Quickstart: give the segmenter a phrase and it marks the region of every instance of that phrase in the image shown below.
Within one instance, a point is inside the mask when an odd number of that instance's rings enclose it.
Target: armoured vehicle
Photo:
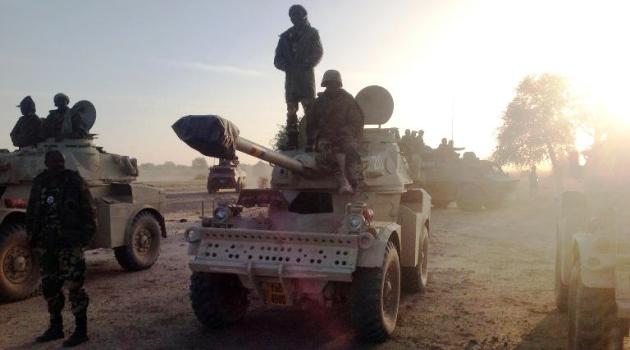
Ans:
[[[461,210],[474,211],[480,210],[484,207],[488,209],[495,209],[500,207],[505,201],[508,195],[515,190],[518,180],[510,178],[501,168],[498,164],[487,160],[481,160],[472,152],[465,152],[462,158],[457,152],[445,156],[438,151],[425,151],[416,156],[412,163],[416,163],[415,167],[419,169],[418,176],[414,179],[416,183],[427,190],[431,196],[435,207],[440,208],[446,208],[453,200]]]
[[[401,157],[397,142],[399,130],[379,127],[391,117],[393,101],[387,90],[377,86],[364,88],[356,97],[364,112],[366,125],[379,125],[378,128],[364,128],[362,157],[365,167],[366,183],[353,195],[338,194],[337,183],[332,176],[319,172],[312,152],[301,150],[275,152],[240,137],[235,126],[228,121],[215,116],[186,116],[172,126],[183,141],[206,155],[219,157],[234,153],[235,149],[274,164],[270,189],[243,189],[236,203],[218,202],[212,216],[203,219],[201,227],[192,227],[185,233],[189,244],[192,307],[197,318],[207,327],[216,328],[239,321],[245,315],[251,300],[258,300],[267,305],[297,306],[319,305],[351,309],[352,324],[360,338],[375,342],[384,341],[394,330],[398,316],[401,287],[413,292],[424,292],[428,280],[427,257],[429,245],[430,213],[430,196],[422,188],[407,188],[413,183],[406,164]],[[247,215],[243,208],[258,207],[256,215]],[[209,125],[210,132],[193,134]]]
[[[624,138],[616,145],[595,147],[584,169],[584,176],[580,187],[562,194],[560,213],[556,231],[555,287],[556,303],[559,310],[568,313],[569,330],[568,349],[623,349],[623,337],[628,335],[630,313],[630,217],[627,213],[630,202],[630,160]]]
[[[165,206],[165,196],[160,189],[133,182],[138,174],[136,159],[105,152],[102,147],[95,146],[92,139],[68,139],[58,142],[50,140],[11,152],[4,150],[0,151],[0,301],[13,301],[28,297],[38,288],[40,278],[38,264],[28,244],[24,224],[25,214],[33,178],[44,169],[44,156],[47,150],[60,150],[65,157],[67,168],[79,172],[88,185],[95,205],[98,228],[89,248],[114,248],[116,258],[122,267],[128,270],[148,269],[156,260],[159,254],[160,240],[166,233],[162,212]],[[91,120],[90,128],[94,121],[95,113],[93,107],[81,110],[84,120]],[[86,106],[88,102],[79,102],[76,106]]]
[[[207,181],[207,190],[210,195],[222,189],[234,189],[237,193],[244,187],[246,179],[246,174],[238,168],[238,164],[226,159],[220,159],[219,164],[211,167],[209,173]]]

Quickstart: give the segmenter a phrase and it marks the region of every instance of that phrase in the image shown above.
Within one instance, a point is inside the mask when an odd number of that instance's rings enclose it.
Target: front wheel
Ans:
[[[449,207],[450,201],[446,200],[432,200],[432,202],[433,206],[439,209],[445,209]]]
[[[240,321],[245,315],[249,305],[247,294],[247,290],[242,284],[237,275],[194,272],[191,277],[190,294],[191,303],[194,313],[197,318],[204,326],[214,329],[220,328]]]
[[[571,277],[569,287],[569,300],[568,311],[569,331],[568,350],[606,349],[623,350],[623,339],[628,331],[628,322],[617,317],[614,289],[602,288],[590,288],[583,285],[581,278],[579,262],[576,262],[571,272]]]
[[[132,224],[130,229],[125,233],[125,245],[114,249],[116,258],[120,265],[124,268],[131,271],[135,271],[147,269],[153,265],[159,256],[160,244],[160,237],[162,233],[162,229],[159,222],[155,216],[149,213],[145,212],[137,215]]]
[[[467,184],[459,188],[457,195],[457,205],[461,210],[468,211],[478,211],[482,209],[483,203],[483,195],[482,191],[480,187],[472,184]]]
[[[33,254],[28,242],[25,226],[20,224],[5,227],[0,230],[0,301],[17,301],[28,297],[34,293],[38,287],[40,279],[39,265]]]
[[[400,299],[401,275],[399,257],[396,247],[392,242],[388,242],[385,252],[384,261],[381,268],[361,268],[356,270],[352,287],[351,316],[353,326],[361,339],[373,342],[384,342],[393,332],[396,325]]]

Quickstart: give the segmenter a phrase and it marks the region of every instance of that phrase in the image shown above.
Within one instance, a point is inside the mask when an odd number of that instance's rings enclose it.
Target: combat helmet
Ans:
[[[335,70],[328,70],[324,73],[321,84],[322,87],[326,87],[329,82],[338,82],[340,87],[343,86],[341,75],[339,71]]]

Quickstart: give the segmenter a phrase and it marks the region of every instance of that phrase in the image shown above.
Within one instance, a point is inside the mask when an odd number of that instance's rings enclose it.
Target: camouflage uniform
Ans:
[[[60,317],[64,304],[63,286],[66,281],[72,310],[76,318],[85,318],[89,299],[83,287],[86,268],[83,252],[83,247],[87,246],[93,236],[96,227],[94,214],[88,189],[84,181],[76,171],[64,170],[59,175],[53,175],[47,170],[34,179],[27,211],[27,231],[30,243],[39,259],[42,276],[43,295],[47,302],[51,318]]]
[[[281,34],[275,52],[274,64],[276,68],[285,72],[285,97],[287,105],[287,123],[288,143],[293,147],[297,147],[297,134],[298,126],[297,111],[301,102],[306,116],[309,112],[310,108],[315,98],[315,85],[314,68],[322,58],[323,51],[318,31],[307,22],[301,29],[295,26]]]
[[[44,138],[50,138],[61,139],[66,138],[77,139],[84,138],[88,135],[83,120],[79,114],[79,113],[67,107],[59,109],[50,111],[48,116],[44,121],[43,130]]]
[[[346,175],[351,185],[356,188],[357,184],[363,180],[363,168],[359,151],[364,123],[364,117],[360,108],[351,94],[341,88],[334,90],[328,89],[319,95],[313,106],[312,111],[307,120],[307,134],[311,145],[316,139],[317,162],[320,167],[337,175],[341,172],[337,163],[336,154],[346,154]]]
[[[41,136],[42,132],[42,127],[40,118],[35,113],[30,115],[25,115],[19,118],[10,135],[13,145],[20,148],[35,145],[42,140]]]

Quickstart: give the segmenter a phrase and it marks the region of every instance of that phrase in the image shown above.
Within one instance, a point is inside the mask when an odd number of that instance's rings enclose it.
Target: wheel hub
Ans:
[[[29,250],[20,246],[9,248],[2,265],[3,271],[8,280],[16,284],[23,283],[27,278],[32,265]]]
[[[150,251],[152,243],[152,239],[151,232],[146,229],[141,229],[136,232],[135,243],[135,247],[137,252],[141,254],[146,254]]]

